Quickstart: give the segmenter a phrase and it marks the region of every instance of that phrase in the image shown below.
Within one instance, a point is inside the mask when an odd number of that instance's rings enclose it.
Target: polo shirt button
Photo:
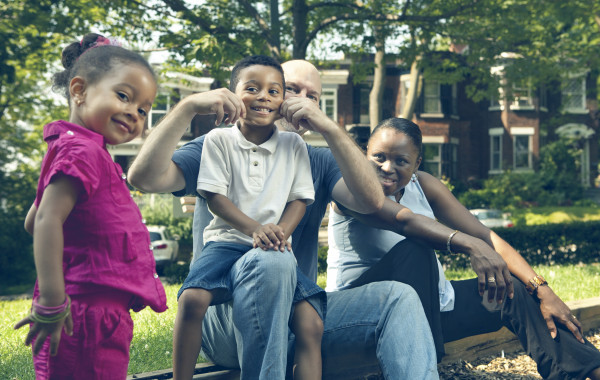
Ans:
[[[157,273],[154,273],[153,277],[156,279],[159,277]]]
[[[253,164],[253,166],[258,166],[258,162],[256,161],[254,161]]]
[[[74,132],[73,132],[69,130],[70,131],[65,132],[69,135],[72,136],[74,135]]]
[[[252,152],[256,152],[257,150],[257,148],[252,148]]]

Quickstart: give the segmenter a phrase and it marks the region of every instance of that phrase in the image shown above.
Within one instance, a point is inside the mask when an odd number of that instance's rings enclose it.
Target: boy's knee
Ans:
[[[296,271],[296,262],[294,256],[289,252],[283,252],[268,250],[270,251],[261,251],[257,252],[254,259],[255,260],[256,270],[268,276],[288,276]]]
[[[314,317],[301,318],[301,321],[297,325],[297,331],[294,332],[297,340],[305,344],[318,345],[320,346],[323,337],[324,329],[324,325],[322,319],[318,317],[318,314]]]
[[[184,317],[189,318],[203,318],[211,302],[211,298],[209,292],[203,289],[195,288],[189,288],[184,290],[178,300],[178,312],[183,314]]]
[[[306,344],[320,344],[324,333],[324,324],[322,319],[313,307],[308,302],[304,301],[296,307],[292,323],[293,331],[296,336],[296,339]]]

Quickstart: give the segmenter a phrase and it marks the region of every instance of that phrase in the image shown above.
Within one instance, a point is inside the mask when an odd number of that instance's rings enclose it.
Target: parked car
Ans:
[[[177,257],[179,248],[178,241],[180,237],[176,235],[172,236],[171,235],[165,226],[147,226],[149,233],[154,256],[157,265],[160,265],[175,261]]]
[[[503,214],[502,211],[494,209],[472,209],[474,210],[469,210],[482,224],[490,228],[497,227],[513,227],[514,225],[510,219],[507,214]]]

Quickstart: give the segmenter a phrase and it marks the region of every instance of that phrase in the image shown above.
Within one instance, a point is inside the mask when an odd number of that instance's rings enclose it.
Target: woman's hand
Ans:
[[[514,295],[514,290],[510,272],[506,263],[503,258],[486,243],[479,239],[473,242],[473,247],[470,251],[471,266],[478,276],[478,286],[479,294],[483,296],[485,289],[488,288],[488,302],[492,302],[494,298],[499,305],[503,302],[505,294],[512,299]]]
[[[585,343],[582,334],[582,328],[581,324],[572,313],[569,307],[554,293],[550,287],[546,286],[540,286],[537,291],[537,295],[540,301],[540,307],[542,315],[546,322],[548,328],[553,339],[557,337],[557,330],[555,322],[556,321],[566,326],[580,343]]]
[[[277,250],[283,252],[287,246],[290,251],[292,246],[285,240],[285,235],[284,231],[280,226],[273,224],[266,224],[260,226],[252,233],[253,241],[253,247],[255,248],[259,247],[264,250],[272,249]]]
[[[25,340],[25,345],[29,346],[35,338],[35,342],[32,348],[33,354],[37,356],[48,336],[50,336],[50,355],[56,356],[61,337],[61,332],[64,326],[66,335],[72,336],[73,330],[73,322],[71,313],[68,313],[66,317],[55,323],[44,323],[34,322],[29,315],[18,322],[14,325],[14,329],[18,329],[28,324],[33,323],[30,328]]]

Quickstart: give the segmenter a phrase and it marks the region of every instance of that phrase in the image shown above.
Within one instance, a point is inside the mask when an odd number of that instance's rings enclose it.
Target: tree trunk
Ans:
[[[369,115],[370,127],[371,133],[381,120],[382,110],[382,102],[385,79],[385,37],[378,36],[377,30],[374,30],[374,34],[377,39],[375,44],[376,50],[374,62],[375,66],[372,88],[369,95]]]
[[[307,48],[306,37],[307,39],[307,18],[308,10],[306,0],[293,0],[292,10],[293,28],[292,32],[293,34],[293,50],[292,55],[294,59],[305,59]]]
[[[418,68],[420,57],[416,57],[411,66],[409,81],[409,85],[408,92],[405,99],[404,98],[405,103],[403,106],[403,111],[401,117],[408,120],[412,120],[417,100],[420,96],[422,83],[422,79],[419,67]]]
[[[279,0],[270,0],[270,8],[271,40],[271,54],[275,57],[280,58],[281,54],[281,47],[280,36],[281,30],[280,25]]]

